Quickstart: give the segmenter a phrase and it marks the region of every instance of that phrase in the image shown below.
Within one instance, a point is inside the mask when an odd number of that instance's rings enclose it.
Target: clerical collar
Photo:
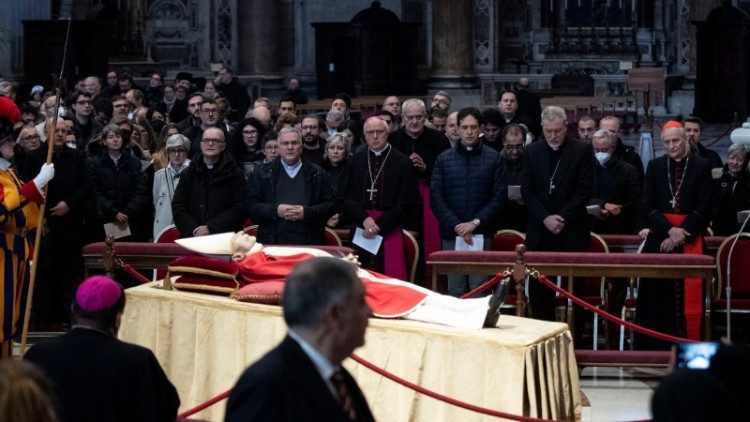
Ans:
[[[379,151],[375,151],[370,148],[369,150],[375,157],[379,157],[384,153],[386,153],[391,146],[389,143],[388,145],[381,150]]]
[[[405,130],[405,133],[411,138],[415,140],[419,138],[424,132],[424,127],[418,134],[414,135],[407,130]]]
[[[301,159],[298,159],[296,163],[292,165],[289,165],[284,162],[284,160],[280,160],[283,167],[286,172],[290,178],[294,178],[298,173],[301,167],[302,163]]]
[[[317,371],[326,383],[331,391],[336,394],[335,389],[330,380],[331,377],[338,368],[330,362],[326,356],[316,349],[311,344],[304,340],[301,336],[291,329],[288,332],[288,336],[296,342],[312,362],[314,365]]]

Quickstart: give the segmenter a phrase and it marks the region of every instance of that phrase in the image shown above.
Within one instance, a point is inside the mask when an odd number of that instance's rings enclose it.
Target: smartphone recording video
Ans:
[[[698,342],[696,343],[682,343],[677,345],[675,349],[676,356],[675,363],[676,368],[701,369],[708,369],[710,366],[711,359],[716,353],[719,347],[719,343],[709,342]]]

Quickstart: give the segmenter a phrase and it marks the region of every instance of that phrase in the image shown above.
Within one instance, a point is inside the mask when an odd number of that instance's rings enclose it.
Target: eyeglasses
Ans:
[[[38,134],[36,135],[32,135],[21,138],[19,139],[22,141],[32,141],[36,139],[41,139],[41,138]]]
[[[170,149],[169,152],[171,154],[176,154],[174,155],[181,154],[187,154],[187,150],[185,149]]]
[[[220,111],[217,109],[203,109],[202,112],[208,114],[216,114]]]
[[[80,101],[76,101],[76,104],[81,106],[86,105],[91,105],[92,103],[92,101],[90,100],[78,100]]]
[[[216,138],[205,138],[201,140],[202,145],[203,144],[220,144],[225,142],[224,140]]]
[[[246,130],[241,133],[244,135],[250,136],[251,135],[257,135],[258,133],[258,131],[256,130]]]
[[[368,130],[364,132],[364,133],[369,136],[381,136],[385,134],[386,132],[386,130]]]
[[[123,108],[127,107],[127,104],[121,103],[116,103],[118,104],[113,104],[113,108]]]
[[[520,151],[524,150],[524,146],[523,144],[515,145],[509,145],[507,144],[503,147],[507,150],[513,150]]]
[[[267,145],[263,148],[266,150],[277,150],[278,148],[278,146],[276,145]]]

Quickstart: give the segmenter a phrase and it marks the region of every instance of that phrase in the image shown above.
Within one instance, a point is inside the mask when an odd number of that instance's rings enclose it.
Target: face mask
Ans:
[[[526,136],[525,144],[528,145],[533,142],[533,135],[532,137],[531,133],[527,133]]]
[[[603,166],[609,161],[611,157],[611,153],[605,152],[598,152],[594,154],[598,162]]]

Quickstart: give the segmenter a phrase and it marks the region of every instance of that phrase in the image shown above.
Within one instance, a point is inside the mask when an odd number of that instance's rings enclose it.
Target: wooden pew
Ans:
[[[129,242],[116,243],[113,238],[106,241],[94,243],[85,246],[82,253],[84,260],[84,266],[85,276],[88,277],[91,270],[96,269],[103,270],[111,275],[115,269],[121,268],[121,264],[129,264],[136,269],[164,269],[176,258],[188,255],[196,255],[196,253],[186,249],[176,243],[151,243]],[[337,256],[341,253],[345,255],[355,252],[352,248],[333,246],[308,246],[329,252]]]
[[[672,279],[677,278],[701,278],[704,284],[704,300],[705,338],[710,338],[710,308],[709,304],[712,278],[715,267],[714,257],[703,255],[609,253],[605,254],[599,253],[547,252],[529,251],[522,256],[525,264],[548,276],[568,276],[568,291],[575,295],[573,277],[617,277],[626,278],[635,277]],[[482,251],[440,251],[430,254],[426,264],[432,268],[432,290],[437,292],[437,281],[439,275],[451,273],[495,275],[514,265],[517,261],[518,255],[514,252]],[[572,326],[570,311],[568,315]],[[516,276],[516,281],[521,284]]]

